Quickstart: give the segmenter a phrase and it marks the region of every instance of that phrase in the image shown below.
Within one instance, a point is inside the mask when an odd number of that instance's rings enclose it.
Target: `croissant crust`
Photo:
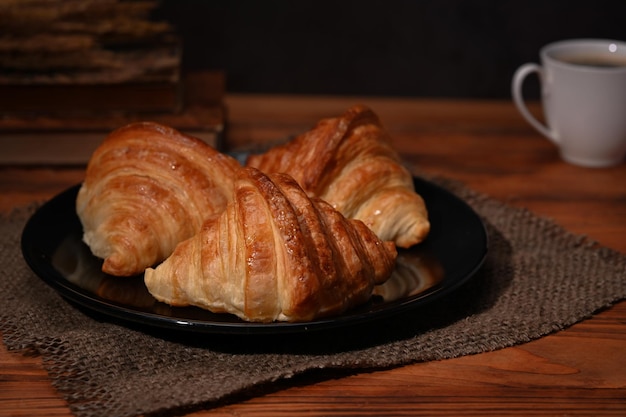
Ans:
[[[401,247],[408,247],[420,242],[425,238],[430,229],[426,207],[420,195],[415,192],[412,176],[402,164],[378,118],[372,110],[364,106],[354,106],[341,116],[321,120],[316,127],[283,145],[277,146],[262,154],[249,156],[246,164],[266,172],[284,172],[292,176],[310,196],[318,197],[328,202],[348,218],[360,219],[383,240],[391,240]]]
[[[175,306],[195,305],[218,313],[227,312],[249,321],[307,321],[319,317],[338,314],[369,299],[375,285],[385,282],[392,272],[397,254],[393,243],[382,241],[360,221],[347,219],[322,200],[309,198],[295,180],[285,174],[266,175],[253,168],[243,168],[235,182],[233,199],[219,217],[208,220],[199,233],[179,245],[171,256],[154,269],[146,269],[144,280],[149,291],[159,300]]]
[[[200,140],[183,134],[171,128],[154,123],[142,122],[131,124],[113,131],[94,152],[88,164],[85,179],[79,191],[76,202],[76,210],[83,226],[83,239],[96,257],[104,258],[103,271],[113,275],[125,276],[137,274],[167,257],[179,242],[188,238],[197,232],[206,218],[222,212],[231,196],[234,174],[240,167],[236,160],[219,152]]]

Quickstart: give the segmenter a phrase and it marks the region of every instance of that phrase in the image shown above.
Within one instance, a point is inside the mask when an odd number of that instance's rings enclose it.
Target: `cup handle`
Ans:
[[[521,66],[515,71],[512,82],[512,97],[517,108],[521,114],[536,130],[549,139],[558,144],[558,138],[543,124],[536,119],[529,111],[523,99],[522,90],[523,82],[527,76],[533,73],[537,73],[541,79],[543,75],[543,69],[538,64],[528,63]]]

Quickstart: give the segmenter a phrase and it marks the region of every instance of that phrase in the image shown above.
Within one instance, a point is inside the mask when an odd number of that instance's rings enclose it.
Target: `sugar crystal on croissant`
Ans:
[[[262,154],[251,155],[245,163],[266,172],[284,172],[292,176],[309,195],[318,197],[330,203],[346,217],[360,219],[383,240],[391,240],[401,247],[409,247],[422,241],[430,231],[430,225],[424,200],[415,191],[411,174],[401,163],[399,156],[391,146],[389,137],[376,114],[366,106],[354,106],[339,117],[324,119],[319,122],[316,127],[285,144],[274,147]]]
[[[124,126],[110,133],[94,152],[88,164],[85,178],[76,199],[76,210],[83,227],[83,239],[95,256],[104,259],[102,270],[112,275],[127,276],[142,273],[145,268],[161,261],[170,254],[178,243],[196,233],[206,218],[221,213],[231,195],[234,173],[241,167],[236,160],[219,152],[200,140],[183,134],[171,128],[150,122],[141,122]]]
[[[198,234],[178,245],[172,255],[157,267],[146,269],[144,277],[147,288],[156,299],[174,306],[194,305],[218,313],[232,313],[245,320],[261,322],[280,321],[307,321],[315,318],[337,314],[367,301],[371,296],[374,286],[387,280],[395,265],[396,250],[393,242],[383,242],[360,221],[347,219],[325,202],[310,198],[292,178],[284,174],[266,175],[253,168],[243,168],[234,186],[234,197],[221,216],[207,221]]]

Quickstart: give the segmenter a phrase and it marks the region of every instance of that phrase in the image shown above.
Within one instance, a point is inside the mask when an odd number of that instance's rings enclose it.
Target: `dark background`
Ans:
[[[510,97],[510,81],[515,68],[525,62],[538,60],[538,49],[544,44],[565,38],[592,37],[626,40],[626,0],[567,1],[540,0],[414,0],[315,1],[259,0],[165,0],[159,13],[176,27],[184,43],[183,69],[220,69],[227,73],[227,91],[258,93],[383,95],[390,96],[499,98]],[[532,79],[528,87],[530,95],[538,93]]]

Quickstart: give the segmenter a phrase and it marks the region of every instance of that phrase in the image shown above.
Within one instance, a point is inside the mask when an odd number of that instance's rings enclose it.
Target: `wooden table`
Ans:
[[[440,174],[463,181],[475,190],[549,218],[575,233],[587,235],[601,244],[626,254],[626,164],[606,169],[587,169],[566,164],[560,160],[556,148],[526,125],[509,101],[418,100],[351,97],[305,97],[249,95],[228,95],[227,102],[229,111],[228,146],[239,149],[277,141],[309,128],[320,118],[339,114],[352,104],[363,103],[372,107],[380,116],[406,161],[429,173]],[[389,370],[321,380],[303,376],[277,385],[276,392],[192,414],[196,416],[223,416],[402,415],[626,415],[626,303],[622,302],[568,329],[526,344],[493,352],[437,362],[422,363]],[[8,351],[0,345],[0,415],[23,416],[70,416],[69,408],[52,387],[39,359]],[[82,179],[83,167],[0,167],[0,210],[7,211],[13,207],[48,198]]]

